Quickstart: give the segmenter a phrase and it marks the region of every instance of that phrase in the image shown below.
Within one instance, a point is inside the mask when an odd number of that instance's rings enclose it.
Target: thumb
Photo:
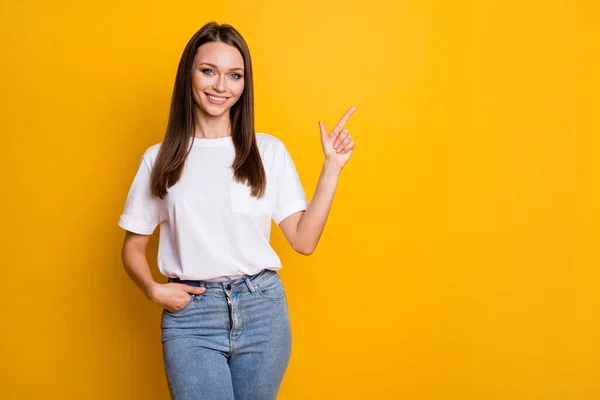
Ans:
[[[195,286],[185,285],[184,288],[188,293],[197,294],[202,294],[205,290],[205,288],[203,287],[199,287]]]
[[[325,140],[328,136],[325,126],[320,120],[319,122],[320,131],[321,135],[321,138]]]

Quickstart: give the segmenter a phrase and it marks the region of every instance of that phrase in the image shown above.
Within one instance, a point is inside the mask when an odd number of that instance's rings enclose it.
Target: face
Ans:
[[[201,45],[198,49],[194,59],[192,75],[193,96],[197,106],[203,114],[215,117],[228,113],[230,108],[239,100],[244,88],[244,63],[241,53],[234,47],[221,42],[211,42]]]

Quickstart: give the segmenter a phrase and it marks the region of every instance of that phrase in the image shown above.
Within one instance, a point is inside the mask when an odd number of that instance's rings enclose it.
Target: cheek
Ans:
[[[244,88],[244,82],[242,79],[241,82],[237,82],[230,86],[230,89],[233,94],[237,97],[239,98],[243,92]]]
[[[193,86],[195,90],[197,90],[201,91],[210,86],[210,80],[205,77],[200,76],[196,75],[193,79]]]

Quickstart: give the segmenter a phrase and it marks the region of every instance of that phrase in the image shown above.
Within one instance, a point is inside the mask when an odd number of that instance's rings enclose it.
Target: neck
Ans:
[[[231,129],[229,115],[229,111],[219,116],[214,116],[208,115],[197,109],[196,118],[197,116],[194,131],[194,136],[198,138],[214,139],[231,136]]]

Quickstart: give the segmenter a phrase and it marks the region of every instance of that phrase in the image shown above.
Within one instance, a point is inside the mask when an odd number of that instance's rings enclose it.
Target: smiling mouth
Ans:
[[[210,101],[214,103],[223,103],[229,98],[227,97],[218,96],[206,93],[205,93],[207,97],[209,100]]]

